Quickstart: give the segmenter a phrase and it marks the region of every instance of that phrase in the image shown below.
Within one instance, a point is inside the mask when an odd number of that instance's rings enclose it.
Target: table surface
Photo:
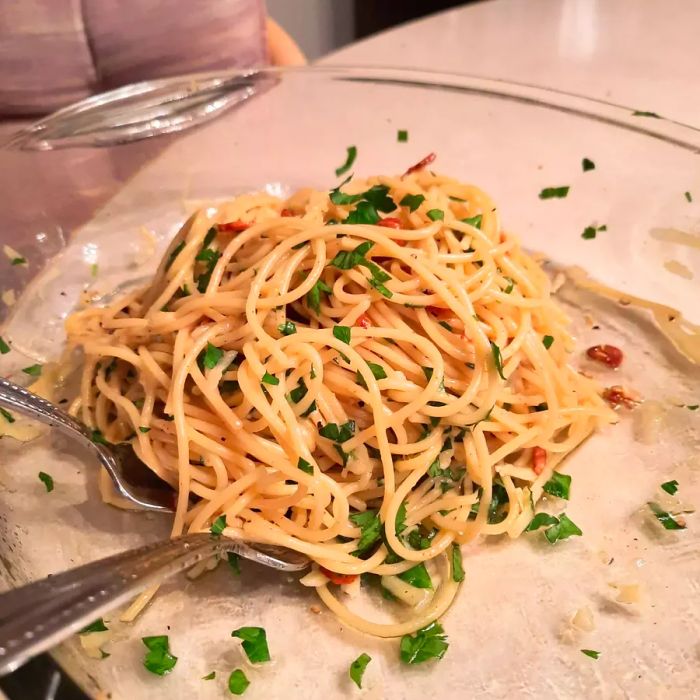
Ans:
[[[700,128],[700,2],[696,0],[488,0],[438,14],[383,32],[339,50],[321,60],[319,64],[395,66],[454,72],[545,87],[620,104],[634,109],[657,112],[664,117]]]

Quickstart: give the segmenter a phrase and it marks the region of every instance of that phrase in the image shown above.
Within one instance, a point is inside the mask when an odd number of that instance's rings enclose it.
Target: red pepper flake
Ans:
[[[217,224],[218,231],[228,231],[238,233],[246,230],[251,224],[239,220],[235,221],[221,224]]]
[[[355,322],[355,325],[365,329],[369,328],[372,324],[369,318],[366,314],[361,314]]]
[[[400,219],[393,217],[386,217],[379,220],[376,225],[395,229],[401,229],[401,223]]]
[[[627,392],[623,386],[619,385],[615,385],[604,389],[602,396],[612,407],[624,406],[625,408],[632,409],[641,402],[639,398],[634,396]]]
[[[454,317],[454,313],[451,309],[447,308],[430,305],[426,306],[426,310],[433,315],[441,319],[444,319]]]
[[[291,209],[285,208],[281,210],[280,215],[280,216],[285,217],[290,217],[295,216],[294,212]]]
[[[347,574],[342,574],[335,572],[329,570],[324,567],[320,566],[320,570],[333,584],[340,585],[352,583],[357,577],[357,575]]]
[[[420,161],[414,165],[408,168],[404,175],[405,176],[421,170],[433,162],[436,158],[436,154],[433,152]]]
[[[621,350],[615,346],[609,345],[596,345],[589,348],[586,352],[587,356],[591,359],[607,365],[612,368],[616,368],[620,366],[623,360],[623,354]]]
[[[532,467],[535,473],[539,475],[543,472],[546,466],[547,458],[547,454],[543,447],[535,446],[532,451]]]

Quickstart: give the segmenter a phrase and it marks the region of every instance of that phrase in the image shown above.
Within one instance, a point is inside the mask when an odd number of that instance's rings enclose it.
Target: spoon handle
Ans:
[[[226,538],[215,538],[206,533],[196,533],[148,545],[87,564],[27,585],[0,595],[0,676],[11,672],[35,655],[47,650],[83,628],[107,612],[125,603],[146,588],[187,569],[206,558],[225,552],[234,552],[243,557],[282,571],[300,571],[308,566],[309,560],[303,555],[281,548],[258,545],[253,549],[243,542]]]

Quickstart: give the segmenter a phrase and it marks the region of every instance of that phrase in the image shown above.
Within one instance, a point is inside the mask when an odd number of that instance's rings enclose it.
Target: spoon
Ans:
[[[206,533],[194,533],[134,549],[90,563],[18,588],[0,595],[0,676],[11,672],[36,655],[51,648],[110,610],[126,603],[141,591],[212,556],[231,552],[271,568],[288,572],[301,571],[309,566],[310,560],[303,554],[281,547],[219,537]]]
[[[94,441],[92,431],[52,403],[5,378],[0,378],[0,407],[20,413],[59,430],[69,437],[77,440],[87,446],[97,457],[100,463],[106,470],[120,495],[127,499],[139,510],[162,512],[173,512],[175,495],[169,484],[159,478],[145,465],[137,457],[129,443],[109,444]]]

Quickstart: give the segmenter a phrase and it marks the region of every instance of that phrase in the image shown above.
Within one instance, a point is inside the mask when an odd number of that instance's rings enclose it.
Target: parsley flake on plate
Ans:
[[[54,490],[54,482],[52,477],[48,474],[42,471],[40,471],[38,475],[39,480],[44,484],[47,493],[48,493]]]
[[[678,489],[679,484],[677,480],[672,480],[667,482],[662,483],[660,487],[667,493],[671,495],[675,495]]]
[[[230,636],[242,639],[242,646],[245,653],[251,663],[260,663],[270,661],[271,657],[269,651],[266,634],[264,628],[248,626],[235,629]]]
[[[427,570],[424,562],[420,562],[420,563],[397,575],[399,578],[414,587],[421,589],[432,589],[433,587],[431,578]]]
[[[591,225],[586,227],[581,235],[582,238],[586,240],[591,240],[596,238],[598,232],[608,231],[606,225],[596,227]]]
[[[449,645],[442,626],[436,621],[417,631],[414,635],[406,635],[401,638],[400,647],[400,657],[402,662],[408,664],[416,664],[425,662],[432,659],[441,659],[447,651]]]
[[[686,529],[686,525],[676,519],[673,515],[662,509],[656,502],[648,502],[649,507],[656,518],[666,530],[681,530]]]
[[[177,662],[177,658],[170,653],[168,635],[155,636],[143,637],[142,641],[148,650],[144,659],[144,667],[152,673],[162,676],[168,673],[173,669]]]
[[[451,564],[453,581],[460,583],[464,581],[465,575],[462,557],[461,548],[457,543],[453,543],[451,551]]]
[[[687,190],[684,194],[685,198],[690,204],[693,200],[691,193],[688,191]]]
[[[600,657],[601,653],[600,651],[597,651],[589,649],[581,649],[581,652],[585,655],[596,660]]]
[[[398,130],[397,135],[397,141],[401,143],[404,143],[408,141],[408,131],[406,130]]]
[[[208,674],[202,677],[202,680],[211,680],[215,679],[216,675],[216,671],[213,671]]]
[[[354,660],[350,666],[349,675],[353,682],[361,689],[362,687],[362,679],[367,666],[371,660],[371,658],[367,653],[362,653],[358,658]]]
[[[345,162],[339,167],[335,171],[336,176],[340,176],[348,172],[354,163],[357,155],[357,149],[355,145],[347,147],[347,153]]]
[[[650,117],[651,118],[661,119],[660,115],[654,112],[648,111],[644,111],[636,110],[632,112],[632,116]]]
[[[582,168],[583,172],[587,172],[591,170],[595,169],[595,163],[591,160],[588,158],[584,157],[582,160]]]
[[[9,345],[6,343],[2,337],[0,337],[0,354],[5,354],[9,353],[11,349]]]
[[[559,517],[544,513],[537,513],[525,530],[527,532],[537,530],[544,526],[548,526],[544,533],[545,538],[553,545],[558,541],[566,539],[572,536],[581,536],[583,533],[573,521],[563,512]]]
[[[23,372],[28,375],[37,377],[41,375],[42,369],[42,364],[35,364],[33,365],[22,369],[22,373]]]
[[[564,473],[554,472],[549,480],[544,484],[543,489],[548,494],[564,499],[569,499],[570,494],[571,476]]]
[[[5,409],[1,407],[0,408],[0,415],[9,423],[14,423],[16,419],[14,417],[10,412]]]
[[[542,340],[543,346],[544,344],[545,349],[549,349],[554,342],[554,340],[553,336],[549,335],[545,335]]]
[[[91,634],[90,633],[107,631],[109,629],[104,622],[103,618],[99,618],[93,622],[80,630],[79,635]]]
[[[539,199],[565,198],[568,194],[571,186],[560,186],[558,187],[550,187],[542,189],[539,195]]]
[[[244,693],[250,684],[250,682],[242,669],[235,669],[230,675],[228,681],[228,687],[231,694],[240,696]]]

